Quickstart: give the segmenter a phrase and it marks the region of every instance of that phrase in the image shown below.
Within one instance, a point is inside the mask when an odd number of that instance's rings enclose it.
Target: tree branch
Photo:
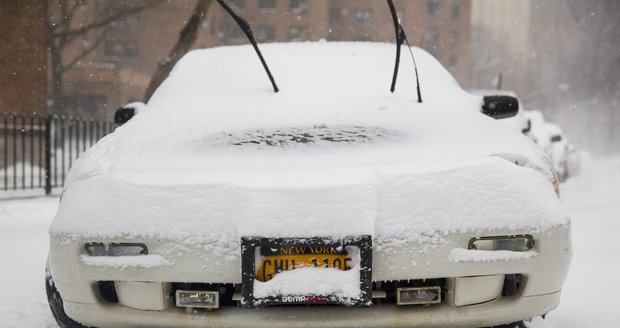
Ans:
[[[145,92],[145,102],[149,102],[148,101],[158,87],[169,74],[174,66],[181,57],[187,53],[197,38],[203,21],[206,19],[212,0],[198,0],[190,18],[181,31],[178,40],[168,55],[158,63],[157,69],[151,78],[151,80]]]
[[[70,9],[66,19],[67,21],[71,22],[77,10],[84,5],[84,2],[82,0],[78,0],[76,1],[75,1],[72,8]]]
[[[64,14],[65,10],[63,9],[65,5],[63,4],[65,0],[58,0],[55,6],[51,4],[48,6],[48,11],[46,17],[47,22],[47,26],[49,30],[49,35],[53,37],[57,30],[67,30],[70,21],[65,18]],[[59,10],[60,19],[51,13],[58,13]]]
[[[68,69],[72,67],[82,59],[84,58],[94,51],[101,43],[106,37],[108,32],[109,32],[109,27],[107,27],[97,38],[88,49],[84,51],[79,55],[74,58],[69,64],[63,66],[62,68],[63,70]]]
[[[68,9],[67,11],[68,2],[65,0],[59,0],[58,2],[58,6],[60,10],[61,19],[64,20],[66,20]]]
[[[119,11],[108,16],[107,17],[91,23],[79,28],[60,32],[54,34],[53,37],[66,37],[70,40],[72,40],[76,37],[88,31],[88,30],[100,28],[105,26],[111,23],[116,20],[123,18],[130,15],[135,14],[147,9],[155,7],[163,2],[163,0],[156,0],[144,3],[138,6]]]

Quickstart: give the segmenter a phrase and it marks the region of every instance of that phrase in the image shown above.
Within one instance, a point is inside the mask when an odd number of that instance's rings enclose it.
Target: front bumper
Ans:
[[[283,327],[476,327],[497,325],[516,321],[544,314],[555,308],[559,302],[560,291],[551,294],[525,297],[503,298],[492,302],[464,307],[456,307],[444,304],[430,307],[412,307],[392,305],[383,305],[366,308],[322,307],[286,307],[251,309],[239,308],[224,308],[214,311],[187,311],[178,308],[167,311],[143,311],[115,305],[98,304],[64,303],[66,313],[75,320],[99,327],[268,327],[272,328]]]
[[[192,248],[176,247],[162,240],[141,240],[147,244],[151,255],[160,255],[167,261],[147,267],[93,265],[83,261],[83,246],[88,240],[74,240],[68,245],[66,240],[53,238],[50,256],[50,268],[57,287],[64,301],[67,314],[75,320],[84,324],[99,327],[306,327],[310,326],[333,327],[397,327],[412,326],[437,327],[484,327],[527,319],[548,313],[558,305],[562,285],[566,277],[572,254],[569,224],[534,235],[536,243],[532,257],[498,259],[490,261],[454,261],[451,257],[452,250],[466,246],[470,238],[480,235],[464,234],[449,235],[429,248],[406,244],[386,247],[379,237],[373,248],[373,281],[385,281],[444,278],[448,281],[444,289],[444,300],[441,304],[428,306],[398,306],[394,304],[375,304],[367,308],[356,308],[340,306],[289,306],[255,309],[247,309],[228,305],[212,311],[184,309],[175,306],[169,288],[163,288],[165,306],[155,311],[139,310],[140,306],[131,307],[104,301],[98,286],[99,281],[133,282],[152,282],[165,286],[172,282],[241,284],[240,257],[229,257],[226,264],[213,269],[209,264],[213,262],[212,254],[202,252],[199,245]],[[503,276],[511,274],[520,274],[524,281],[514,295],[488,298],[479,304],[457,306],[454,279],[461,277]],[[525,231],[502,231],[496,235],[521,234]],[[127,242],[119,238],[113,242]]]

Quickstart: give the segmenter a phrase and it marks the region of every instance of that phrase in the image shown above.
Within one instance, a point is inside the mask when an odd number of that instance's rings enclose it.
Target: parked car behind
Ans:
[[[576,146],[569,142],[568,149],[567,172],[567,174],[569,177],[577,175],[581,172],[583,158],[583,154]]]
[[[548,133],[551,147],[552,159],[558,178],[561,182],[565,181],[569,175],[568,163],[570,154],[569,147],[569,143],[561,128],[557,124],[547,123],[545,126]]]
[[[534,110],[527,110],[523,112],[523,113],[527,120],[530,128],[528,135],[544,152],[551,160],[552,157],[551,138],[548,131],[546,127],[546,122],[544,116],[540,111]]]

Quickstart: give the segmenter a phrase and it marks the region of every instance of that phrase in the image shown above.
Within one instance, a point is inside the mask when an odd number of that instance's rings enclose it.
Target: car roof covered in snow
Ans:
[[[549,132],[546,128],[546,124],[544,116],[540,111],[536,110],[527,110],[523,112],[523,113],[531,123],[531,129],[529,135],[533,137],[543,150],[549,146],[550,140]]]
[[[516,153],[535,161],[540,161],[540,151],[524,137],[480,113],[482,98],[464,91],[444,67],[429,52],[413,47],[419,71],[423,103],[417,103],[415,76],[412,60],[407,56],[402,56],[396,91],[393,95],[389,90],[393,70],[395,49],[393,44],[354,42],[317,42],[313,43],[263,44],[261,48],[281,91],[276,94],[251,46],[236,46],[192,51],[182,58],[148,103],[144,112],[102,140],[83,156],[79,175],[83,178],[118,171],[140,171],[146,168],[207,170],[237,165],[248,166],[296,165],[408,161],[432,157],[449,158],[484,156],[499,153]]]

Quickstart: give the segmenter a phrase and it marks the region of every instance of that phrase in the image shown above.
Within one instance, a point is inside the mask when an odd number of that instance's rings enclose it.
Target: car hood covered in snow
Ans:
[[[226,47],[191,52],[178,63],[168,79],[158,89],[142,113],[101,141],[83,157],[79,174],[83,178],[115,172],[141,172],[151,169],[189,170],[194,169],[204,170],[237,167],[276,166],[281,165],[289,167],[293,164],[324,166],[344,161],[348,163],[385,162],[431,158],[453,158],[505,153],[520,154],[542,165],[539,150],[524,137],[480,113],[482,98],[463,91],[449,73],[426,51],[414,48],[420,74],[423,103],[417,102],[412,62],[403,57],[395,95],[388,92],[393,70],[394,45],[365,43],[265,44],[262,48],[280,88],[280,93],[274,93],[258,60],[250,46]],[[339,133],[372,134],[367,142],[325,142],[310,144],[275,146],[250,144],[262,135],[321,133],[322,128],[332,137]],[[239,140],[248,142],[240,147],[234,147]]]
[[[396,94],[389,94],[395,45],[360,43],[264,44],[262,49],[281,91],[275,94],[250,46],[230,47],[193,51],[183,58],[148,103],[145,111],[87,151],[73,171],[51,233],[99,237],[143,236],[196,242],[195,235],[212,244],[234,242],[222,247],[237,251],[239,237],[249,235],[278,236],[338,236],[368,234],[382,238],[493,229],[499,230],[542,229],[567,222],[549,180],[547,166],[541,152],[527,138],[480,113],[481,97],[464,92],[447,71],[427,52],[414,48],[419,68],[423,102],[417,103],[412,62],[403,57]]]

